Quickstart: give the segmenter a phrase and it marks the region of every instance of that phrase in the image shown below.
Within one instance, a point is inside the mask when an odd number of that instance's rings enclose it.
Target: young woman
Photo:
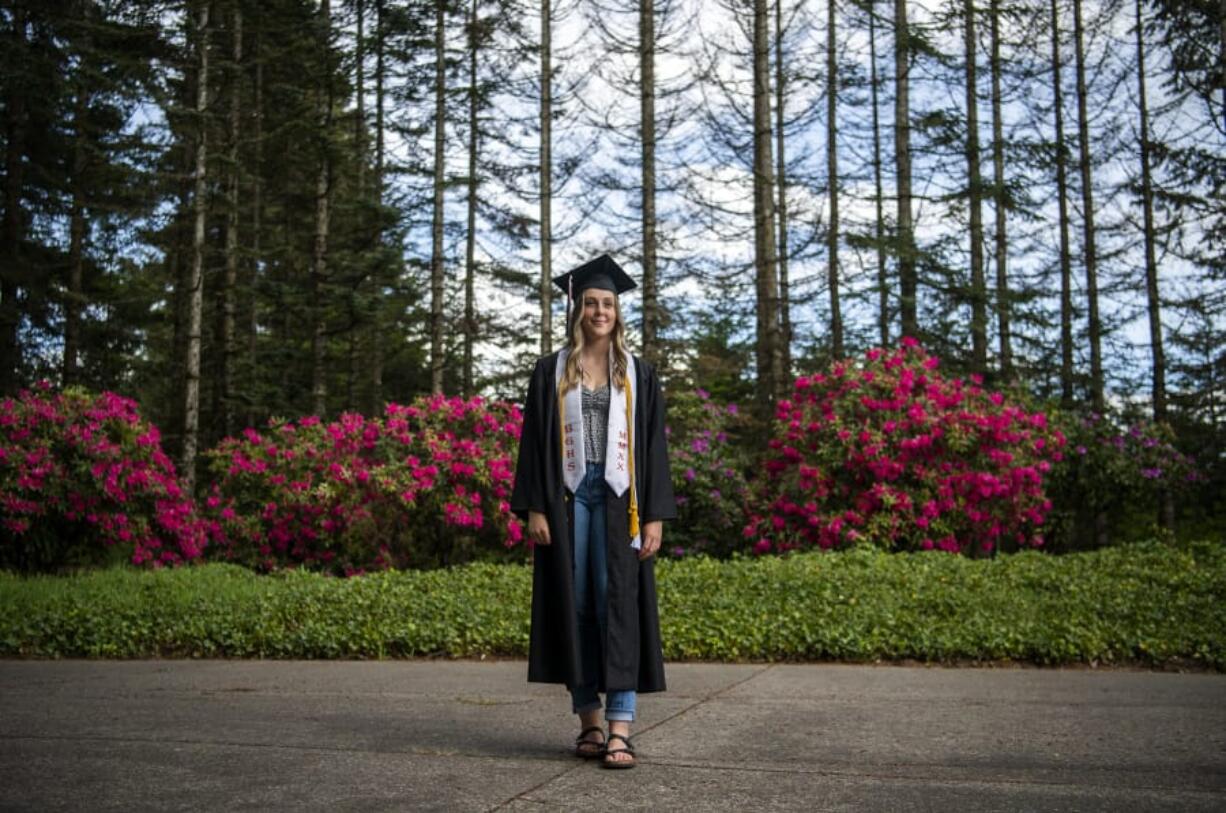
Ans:
[[[628,734],[636,711],[636,693],[665,691],[654,576],[654,555],[661,545],[662,521],[677,517],[665,439],[665,405],[654,367],[628,351],[618,296],[635,285],[608,254],[553,280],[575,300],[568,316],[567,347],[537,361],[528,388],[511,508],[528,526],[528,536],[535,548],[528,681],[566,684],[581,727],[574,753],[585,758],[601,758],[604,768],[634,768],[635,754]],[[610,727],[607,742],[599,722],[600,692],[606,693],[605,718]]]

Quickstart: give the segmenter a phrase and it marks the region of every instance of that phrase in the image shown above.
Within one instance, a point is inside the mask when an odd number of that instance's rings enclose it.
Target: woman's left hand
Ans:
[[[656,520],[644,523],[641,530],[641,548],[639,552],[639,559],[642,560],[654,555],[660,548],[662,535],[662,520]]]

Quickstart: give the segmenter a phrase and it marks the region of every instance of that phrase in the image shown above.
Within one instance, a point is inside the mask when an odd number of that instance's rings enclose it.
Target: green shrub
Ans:
[[[667,659],[795,661],[909,659],[938,662],[1006,659],[1039,663],[1192,663],[1226,671],[1226,545],[1203,542],[1180,549],[1149,542],[1057,557],[1029,551],[982,561],[932,552],[888,554],[866,546],[839,553],[810,552],[722,561],[702,556],[657,562],[663,648]],[[295,569],[264,577],[234,565],[212,564],[148,572],[122,568],[64,577],[0,575],[0,656],[115,657],[388,658],[414,656],[526,655],[532,568],[522,564],[477,563],[430,571],[383,571],[345,580]]]
[[[1131,541],[1153,533],[1163,492],[1180,501],[1203,478],[1191,458],[1174,448],[1175,437],[1169,426],[1141,420],[1128,424],[1111,415],[1059,413],[1052,417],[1068,439],[1064,459],[1053,466],[1050,490],[1053,505],[1051,534],[1057,550],[1069,550],[1088,540],[1094,547],[1112,542]]]

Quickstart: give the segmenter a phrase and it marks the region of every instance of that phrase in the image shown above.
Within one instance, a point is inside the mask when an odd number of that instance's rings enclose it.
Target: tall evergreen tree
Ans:
[[[910,37],[907,19],[907,0],[894,0],[894,68],[895,90],[894,135],[897,212],[897,241],[898,273],[901,303],[901,331],[903,336],[916,336],[919,331],[917,304],[918,282],[917,278],[915,242],[912,223],[909,78],[911,56],[909,43]]]
[[[1010,310],[1012,305],[1008,274],[1007,214],[1009,201],[1008,186],[1005,174],[1002,98],[1001,21],[1002,11],[1000,0],[991,0],[989,4],[993,183],[992,192],[995,221],[994,236],[994,257],[996,276],[996,303],[999,347],[999,364],[1001,376],[1008,382],[1014,378]]]
[[[827,0],[826,78],[827,86],[827,127],[826,138],[828,199],[827,250],[828,283],[831,313],[830,321],[831,351],[834,358],[839,359],[844,357],[843,330],[839,293],[839,191],[837,107],[839,79],[837,72],[836,45],[837,0]]]
[[[541,0],[540,19],[540,107],[539,122],[540,144],[539,154],[540,178],[540,277],[539,281],[541,354],[552,353],[552,248],[553,241],[552,224],[553,180],[552,149],[553,90],[552,23],[552,0]]]
[[[765,415],[773,399],[780,396],[784,387],[780,338],[776,246],[774,228],[774,179],[773,172],[770,111],[769,36],[766,0],[754,0],[754,140],[754,195],[755,273],[758,299],[757,356],[759,383],[759,402]]]
[[[206,217],[207,213],[208,119],[210,68],[209,60],[211,21],[209,0],[198,0],[188,11],[194,15],[193,46],[197,59],[196,74],[195,113],[196,129],[192,195],[191,199],[193,224],[190,269],[186,281],[186,355],[183,368],[184,414],[179,469],[188,493],[194,491],[199,427],[203,292]]]
[[[1062,404],[1067,408],[1071,407],[1074,399],[1073,382],[1073,366],[1074,344],[1072,328],[1072,280],[1070,238],[1070,219],[1068,213],[1068,191],[1066,175],[1066,143],[1063,124],[1063,89],[1058,0],[1050,0],[1052,53],[1052,87],[1055,133],[1054,156],[1058,210],[1060,285],[1060,340],[1061,352],[1060,375]]]
[[[977,59],[976,8],[973,0],[963,0],[964,50],[966,117],[965,155],[967,166],[967,187],[969,210],[969,227],[972,316],[971,320],[972,368],[982,375],[987,372],[987,301],[984,265],[982,213],[982,189],[978,124]]]
[[[446,65],[446,35],[444,2],[436,2],[434,20],[434,109],[433,180],[430,277],[430,348],[431,388],[434,393],[442,393],[444,360],[443,353],[444,327],[443,314],[444,263],[443,250],[445,175],[447,70]]]
[[[1078,164],[1082,195],[1083,257],[1086,285],[1089,351],[1091,362],[1090,393],[1092,406],[1096,412],[1102,412],[1105,406],[1101,335],[1102,325],[1099,312],[1097,238],[1094,221],[1095,213],[1089,126],[1085,55],[1085,39],[1082,9],[1083,0],[1073,0],[1074,24],[1074,42],[1079,159]]]

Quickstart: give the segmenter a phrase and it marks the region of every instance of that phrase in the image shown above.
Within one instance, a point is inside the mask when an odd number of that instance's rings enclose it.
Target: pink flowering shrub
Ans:
[[[97,395],[75,388],[58,393],[45,382],[0,402],[0,564],[22,571],[49,571],[69,566],[97,564],[122,556],[135,564],[157,568],[199,558],[216,530],[198,517],[193,501],[181,490],[173,464],[161,449],[158,428],[140,418],[135,402],[108,391]]]
[[[674,556],[702,553],[719,556],[727,555],[738,545],[740,529],[745,525],[748,490],[744,473],[746,460],[733,441],[744,428],[744,419],[736,404],[718,404],[705,390],[667,395],[668,426],[667,431],[671,476],[677,503],[678,521],[666,523],[661,553]]]
[[[510,513],[508,501],[514,472],[513,455],[523,423],[518,407],[504,403],[437,395],[418,399],[408,406],[389,404],[382,418],[368,419],[350,412],[327,424],[312,416],[293,422],[271,422],[263,433],[249,428],[208,453],[214,483],[205,506],[224,528],[229,543],[222,557],[264,570],[288,566],[304,566],[346,575],[394,567],[402,569],[447,565],[516,548],[524,539],[522,524]]]
[[[941,376],[938,360],[909,338],[896,351],[869,350],[862,360],[835,363],[828,372],[796,379],[793,397],[777,402],[775,432],[758,486],[754,513],[742,532],[757,553],[807,547],[834,548],[865,542],[891,550],[937,549],[978,555],[998,547],[1038,547],[1044,543],[1043,526],[1051,505],[1044,492],[1044,481],[1054,462],[1063,459],[1064,436],[1039,412],[1031,413],[1007,402],[1001,393],[984,391],[976,375],[969,381]]]

